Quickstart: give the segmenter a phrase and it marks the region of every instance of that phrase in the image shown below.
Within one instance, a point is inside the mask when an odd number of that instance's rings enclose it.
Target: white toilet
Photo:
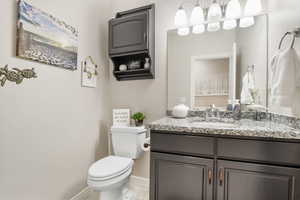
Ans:
[[[146,136],[146,129],[143,127],[111,127],[112,140],[113,148],[115,155],[106,157],[94,163],[90,168],[88,172],[88,178],[87,182],[89,186],[94,190],[100,192],[100,200],[122,200],[122,193],[125,188],[131,174],[134,162],[133,160],[141,156],[143,152],[141,145],[143,144]]]

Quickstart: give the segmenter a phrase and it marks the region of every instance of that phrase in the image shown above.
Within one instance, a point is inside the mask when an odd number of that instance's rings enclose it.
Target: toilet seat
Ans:
[[[115,178],[125,173],[130,170],[130,172],[133,165],[133,160],[129,158],[122,157],[116,156],[108,156],[94,163],[90,168],[88,174],[88,178],[91,180],[98,181],[102,181]]]

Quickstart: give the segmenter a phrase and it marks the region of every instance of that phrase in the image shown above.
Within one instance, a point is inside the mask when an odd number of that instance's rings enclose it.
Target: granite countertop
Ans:
[[[300,142],[300,130],[291,127],[286,125],[277,123],[270,121],[256,121],[248,119],[242,119],[238,121],[225,121],[218,125],[211,123],[207,123],[198,117],[192,117],[184,119],[178,119],[170,117],[165,117],[161,119],[148,124],[148,127],[152,130],[163,131],[167,131],[185,134],[202,135],[224,135],[231,136],[265,138],[274,139],[278,139],[297,140],[297,142]]]

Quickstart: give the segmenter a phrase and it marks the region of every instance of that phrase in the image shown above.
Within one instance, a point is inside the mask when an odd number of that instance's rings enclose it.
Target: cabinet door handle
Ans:
[[[147,39],[147,35],[145,31],[144,33],[144,40],[146,43]]]
[[[212,182],[212,175],[213,177],[212,173],[213,175],[212,170],[213,169],[209,169],[208,172],[208,183],[211,184]]]
[[[222,169],[219,169],[219,185],[222,186],[224,182],[224,169],[220,168]]]

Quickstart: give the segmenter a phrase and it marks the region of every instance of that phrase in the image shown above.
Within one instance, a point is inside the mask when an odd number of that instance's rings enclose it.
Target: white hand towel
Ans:
[[[249,105],[254,103],[254,99],[251,92],[255,87],[255,83],[253,74],[252,72],[248,72],[244,75],[242,84],[241,100],[241,104]]]
[[[273,59],[271,63],[272,75],[271,101],[272,105],[276,105],[286,107],[292,107],[296,91],[296,87],[300,87],[300,61],[296,51],[292,48],[277,52]]]

